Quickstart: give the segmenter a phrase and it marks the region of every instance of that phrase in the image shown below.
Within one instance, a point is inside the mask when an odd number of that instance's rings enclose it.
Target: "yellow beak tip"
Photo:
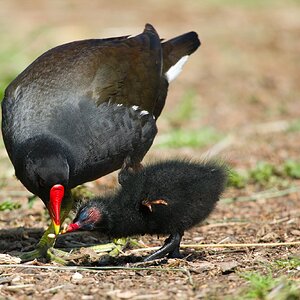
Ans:
[[[55,222],[53,222],[54,231],[57,236],[60,232],[60,225],[55,224]]]

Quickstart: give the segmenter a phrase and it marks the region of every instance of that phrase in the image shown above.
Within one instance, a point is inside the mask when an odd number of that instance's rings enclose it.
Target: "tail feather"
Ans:
[[[200,41],[196,32],[189,32],[169,40],[162,43],[163,55],[163,73],[167,73],[173,65],[174,67],[180,59],[185,56],[188,56],[197,50],[197,48],[201,45]],[[182,64],[179,65],[182,67]]]

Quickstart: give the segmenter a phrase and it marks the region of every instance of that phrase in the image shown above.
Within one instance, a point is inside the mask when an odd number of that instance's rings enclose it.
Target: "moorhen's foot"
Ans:
[[[95,245],[96,246],[87,247],[89,248],[96,252],[96,253],[109,252],[109,256],[115,257],[116,256],[127,246],[130,241],[130,239],[128,238],[121,238],[117,239],[113,239],[113,242],[105,244]]]
[[[168,258],[180,258],[180,259],[184,257],[185,256],[181,254],[179,249],[179,245],[178,247],[173,250],[173,251],[168,254]]]
[[[51,224],[48,228],[44,233],[36,247],[36,249],[32,251],[23,253],[20,256],[22,262],[30,261],[36,259],[43,258],[47,259],[51,261],[55,261],[62,264],[66,264],[66,261],[62,258],[66,256],[66,253],[60,250],[54,249],[53,248],[55,243],[56,237],[55,233],[54,235],[54,230],[53,223],[51,223]]]
[[[44,249],[38,248],[32,251],[26,252],[25,252],[20,255],[20,257],[23,263],[24,262],[31,261],[35,259],[42,258],[46,258],[47,253],[47,249]]]
[[[52,223],[44,233],[39,242],[35,250],[21,254],[20,259],[24,262],[40,258],[47,258],[47,254],[48,250],[49,249],[53,247],[55,243],[55,237],[53,225]]]
[[[131,165],[130,160],[125,160],[125,161],[118,175],[118,181],[120,185],[122,185],[127,181],[130,176],[143,169],[143,165],[140,163],[136,163],[133,165]]]
[[[53,261],[62,265],[67,265],[69,264],[68,257],[69,253],[64,251],[53,248],[49,248],[47,251],[47,259],[49,259],[49,261]]]
[[[68,254],[63,251],[56,249],[52,248],[44,248],[38,247],[34,250],[29,252],[21,253],[20,257],[23,263],[24,262],[31,261],[35,259],[42,259],[40,258],[46,259],[50,261],[54,261],[58,263],[63,265],[67,265],[68,263],[65,259]]]
[[[169,259],[170,258],[182,258],[182,256],[179,251],[180,244],[182,236],[182,234],[178,233],[175,234],[171,234],[165,241],[164,245],[158,250],[144,259],[144,263],[152,260],[159,259],[164,257],[168,254]]]

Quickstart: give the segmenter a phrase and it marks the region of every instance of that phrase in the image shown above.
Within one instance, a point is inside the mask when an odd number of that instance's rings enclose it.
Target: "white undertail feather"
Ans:
[[[182,70],[183,65],[185,64],[188,59],[189,55],[185,55],[187,56],[183,56],[176,64],[171,67],[170,68],[165,74],[167,79],[169,83],[175,79],[180,73]]]

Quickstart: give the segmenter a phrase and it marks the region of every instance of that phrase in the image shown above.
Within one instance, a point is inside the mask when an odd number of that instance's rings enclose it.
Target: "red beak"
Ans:
[[[56,184],[51,188],[50,193],[50,198],[48,210],[53,223],[54,229],[56,235],[59,233],[60,229],[60,217],[61,203],[64,196],[64,188],[61,184]]]
[[[72,232],[77,230],[81,227],[76,223],[72,223],[70,224],[69,224],[65,232]]]

